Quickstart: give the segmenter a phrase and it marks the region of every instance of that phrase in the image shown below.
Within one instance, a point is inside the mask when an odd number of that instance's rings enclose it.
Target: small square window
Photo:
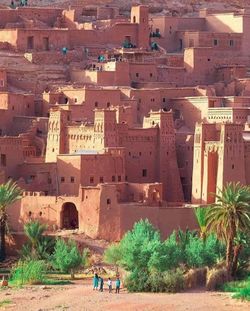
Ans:
[[[111,203],[111,199],[107,199],[107,204],[110,205]]]
[[[112,182],[115,182],[116,179],[115,176],[112,176]]]
[[[215,39],[213,41],[214,46],[217,46],[218,45],[218,41],[219,40]]]
[[[121,176],[118,176],[118,182],[121,182]]]
[[[70,180],[71,183],[74,183],[75,182],[75,178],[73,177],[71,177]]]
[[[147,177],[147,169],[143,169],[142,171],[142,175],[143,177]]]
[[[95,102],[95,106],[97,109],[98,105],[98,102]]]
[[[94,177],[92,177],[94,176],[90,177],[90,183],[94,183]]]
[[[102,177],[100,177],[100,183],[104,183],[104,178]]]
[[[65,181],[65,177],[61,177],[61,183],[64,183]]]
[[[234,46],[234,40],[231,39],[229,42],[230,47],[231,46]]]
[[[139,77],[139,73],[136,73],[136,77]]]

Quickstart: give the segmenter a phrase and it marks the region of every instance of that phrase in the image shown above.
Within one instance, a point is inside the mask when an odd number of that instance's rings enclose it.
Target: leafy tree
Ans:
[[[49,256],[52,252],[54,248],[55,243],[53,238],[47,236],[43,236],[47,228],[47,224],[42,224],[38,221],[30,221],[24,225],[24,232],[28,239],[28,243],[24,245],[21,252],[23,257],[27,259],[48,259]]]
[[[223,190],[219,190],[219,194],[216,197],[216,203],[212,205],[207,215],[207,225],[210,232],[216,232],[217,237],[225,241],[227,246],[226,253],[226,265],[229,278],[236,273],[233,270],[234,253],[235,245],[235,239],[237,235],[237,232],[244,232],[250,229],[250,187],[240,185],[240,183],[227,183]],[[234,269],[238,265],[234,264]]]
[[[111,244],[105,251],[104,255],[104,259],[106,263],[112,264],[116,266],[116,271],[118,274],[118,269],[119,263],[121,260],[122,256],[121,251],[119,245],[120,244]]]
[[[223,257],[224,246],[216,237],[213,233],[207,236],[205,241],[198,237],[194,235],[190,237],[185,249],[185,263],[187,267],[192,268],[198,268],[206,266],[212,266]]]
[[[121,261],[121,265],[128,271],[132,271],[137,270],[142,273],[146,273],[150,269],[151,259],[155,251],[159,251],[161,244],[160,235],[158,231],[150,224],[148,220],[142,220],[135,224],[132,230],[126,233],[120,243],[120,249],[122,256]]]
[[[0,262],[5,260],[6,256],[5,241],[5,239],[7,224],[8,217],[7,212],[7,208],[12,204],[21,198],[22,190],[18,187],[16,183],[11,180],[10,179],[7,183],[0,185]]]
[[[81,254],[79,251],[75,242],[70,240],[67,242],[61,239],[57,239],[54,252],[52,256],[52,266],[62,272],[67,273],[71,272],[71,277],[73,280],[75,270],[81,266],[83,266],[83,263],[86,262],[86,253]]]
[[[154,269],[161,272],[177,268],[183,261],[185,256],[177,240],[176,232],[174,232],[162,243],[156,248],[150,259],[149,263],[150,269]]]

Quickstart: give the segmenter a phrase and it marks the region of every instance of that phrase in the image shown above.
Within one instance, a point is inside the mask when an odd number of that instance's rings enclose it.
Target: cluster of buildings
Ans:
[[[147,6],[132,6],[130,17],[123,16],[117,7],[99,7],[95,9],[78,5],[68,9],[24,7],[0,9],[0,182],[4,182],[10,178],[15,179],[24,191],[22,199],[14,204],[9,211],[12,231],[22,231],[23,223],[33,218],[48,224],[51,230],[78,228],[89,237],[116,241],[139,220],[147,218],[166,236],[176,228],[197,228],[191,204],[200,205],[214,203],[214,194],[229,181],[239,181],[243,184],[250,184],[250,11],[243,9],[236,12],[202,10],[196,17],[177,17],[161,15],[150,15]]]

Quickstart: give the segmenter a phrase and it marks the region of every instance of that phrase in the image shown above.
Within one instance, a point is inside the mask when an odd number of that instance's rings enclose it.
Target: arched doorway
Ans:
[[[63,204],[61,214],[61,228],[64,229],[75,229],[79,228],[79,223],[78,212],[74,203],[68,202]]]

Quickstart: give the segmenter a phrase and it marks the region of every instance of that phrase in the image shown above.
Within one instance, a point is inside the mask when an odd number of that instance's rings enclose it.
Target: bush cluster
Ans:
[[[19,261],[16,266],[14,266],[11,272],[11,276],[10,281],[14,283],[15,285],[32,284],[39,284],[43,283],[45,279],[45,275],[47,268],[45,262],[41,260],[30,260],[28,261]]]
[[[62,272],[67,273],[71,272],[71,277],[74,278],[75,271],[81,267],[88,266],[89,250],[85,248],[81,254],[75,242],[70,240],[66,242],[62,239],[57,238],[55,242],[51,237],[44,236],[44,233],[47,228],[46,226],[36,221],[25,224],[24,228],[28,241],[23,247],[21,253],[21,259],[17,265],[11,270],[11,280],[15,285],[26,284],[30,284],[45,283],[49,281],[44,277],[50,267]]]
[[[105,254],[106,261],[120,266],[129,272],[128,276],[126,280],[126,285],[129,291],[175,292],[184,288],[184,279],[183,272],[191,268],[198,268],[206,266],[210,267],[223,258],[225,247],[214,235],[208,235],[206,239],[202,239],[194,232],[188,230],[184,232],[180,230],[171,234],[165,241],[161,241],[160,233],[147,221],[141,221],[135,224],[133,229],[126,234],[119,244],[110,246],[107,250]]]

